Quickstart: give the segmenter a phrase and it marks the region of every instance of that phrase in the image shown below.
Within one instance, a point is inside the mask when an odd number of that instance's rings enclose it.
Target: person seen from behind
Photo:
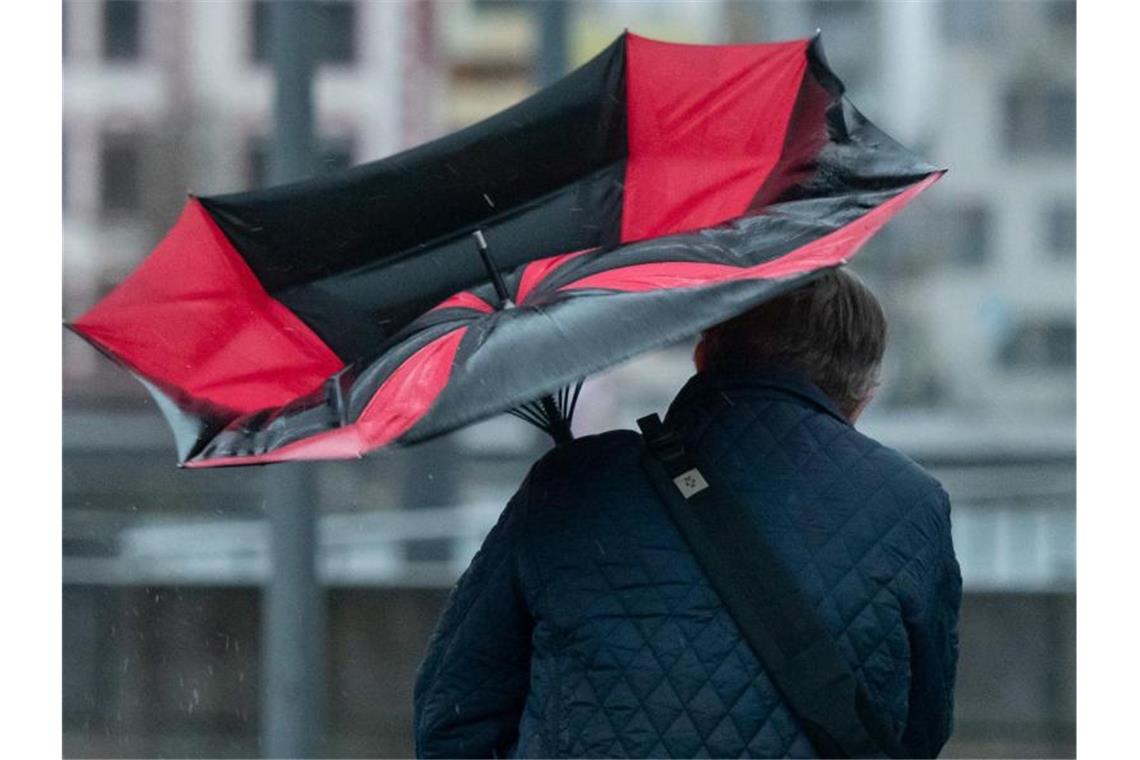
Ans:
[[[641,468],[642,437],[630,430],[615,430],[557,446],[535,464],[453,591],[419,670],[414,697],[414,741],[419,757],[819,757],[800,720],[741,634]],[[859,432],[854,425],[874,396],[888,336],[884,311],[870,290],[846,270],[833,269],[805,285],[705,331],[693,354],[697,371],[673,400],[665,421],[711,468],[710,478],[738,497],[829,632],[881,724],[889,728],[908,757],[938,755],[952,731],[962,578],[951,541],[949,496],[915,461]]]

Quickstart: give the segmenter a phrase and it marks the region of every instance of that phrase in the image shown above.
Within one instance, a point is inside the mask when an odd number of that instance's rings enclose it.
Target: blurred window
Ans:
[[[957,264],[973,267],[982,265],[989,259],[991,244],[991,217],[990,210],[980,203],[970,203],[954,209],[948,209],[942,220],[948,257]]]
[[[1062,30],[1070,31],[1075,28],[1076,22],[1076,4],[1074,0],[1052,0],[1049,2],[1044,3],[1047,16],[1050,23],[1056,27]]]
[[[320,14],[318,25],[321,30],[319,60],[332,63],[347,64],[356,60],[356,20],[357,12],[356,3],[343,0],[332,2],[323,2],[319,4]]]
[[[1047,153],[1072,154],[1075,149],[1076,115],[1076,94],[1074,85],[1055,82],[1027,84],[1023,82],[1015,85],[1005,96],[1005,133],[1007,149],[1012,153]]]
[[[140,20],[141,4],[138,0],[106,0],[103,7],[103,55],[106,60],[117,61],[137,60],[140,56],[141,50]]]
[[[1014,329],[1001,347],[999,358],[1001,365],[1009,369],[1070,369],[1076,366],[1076,323],[1070,319],[1025,321]]]
[[[269,61],[270,55],[269,28],[269,0],[256,0],[251,4],[250,15],[250,59],[257,63],[265,63]]]
[[[950,400],[947,385],[937,372],[938,360],[935,341],[929,325],[913,315],[891,320],[887,366],[881,387],[877,393],[875,403],[885,408],[932,408],[946,405]],[[880,292],[890,292],[885,286],[890,280],[889,273],[883,287],[875,288]]]
[[[312,3],[314,16],[313,27],[317,36],[316,58],[318,62],[345,64],[353,63],[357,57],[356,33],[357,21],[357,3],[351,0],[327,0]],[[255,0],[252,4],[250,31],[251,59],[256,63],[268,63],[271,57],[269,24],[271,0]]]
[[[941,4],[941,22],[945,37],[950,42],[960,44],[971,44],[991,42],[998,27],[998,13],[1001,5],[993,0],[944,0]]]
[[[992,214],[989,206],[979,200],[965,199],[945,204],[917,206],[882,232],[887,234],[893,227],[895,231],[884,239],[888,246],[895,249],[894,255],[898,260],[892,263],[891,268],[922,275],[934,266],[980,267],[990,260],[992,245]]]
[[[529,0],[473,0],[472,5],[478,11],[498,11],[502,10],[511,11],[523,11],[528,9]]]
[[[1075,254],[1077,242],[1076,234],[1076,211],[1075,204],[1070,200],[1054,202],[1044,212],[1045,244],[1050,254],[1055,258],[1072,258]]]
[[[341,136],[321,139],[316,171],[317,176],[349,168],[353,164],[354,142],[351,137]],[[269,172],[270,138],[265,136],[257,136],[250,141],[247,151],[247,180],[250,187],[263,187],[269,184]]]
[[[867,50],[876,48],[878,44],[878,29],[877,8],[866,0],[854,0],[839,2],[824,0],[815,0],[808,7],[807,15],[821,30],[825,49],[832,69],[837,72],[844,83],[850,91],[858,92],[873,74],[874,57],[867,54]]]
[[[137,211],[141,202],[141,158],[140,139],[138,135],[123,133],[108,133],[103,136],[100,153],[100,198],[103,211],[108,214],[123,214]]]

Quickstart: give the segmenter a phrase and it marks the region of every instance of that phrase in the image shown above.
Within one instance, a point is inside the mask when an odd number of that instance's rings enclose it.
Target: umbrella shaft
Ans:
[[[499,308],[510,308],[513,304],[508,290],[502,277],[491,256],[484,236],[481,230],[477,230],[472,234],[476,242],[476,246],[484,266],[492,280],[497,295],[500,301]]]

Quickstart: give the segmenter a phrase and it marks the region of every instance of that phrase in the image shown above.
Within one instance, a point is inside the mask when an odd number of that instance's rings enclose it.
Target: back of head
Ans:
[[[698,371],[734,370],[767,365],[777,365],[800,370],[833,400],[845,415],[853,419],[871,396],[876,385],[886,344],[887,330],[885,315],[876,297],[858,278],[842,269],[831,269],[810,283],[705,331],[693,357]]]

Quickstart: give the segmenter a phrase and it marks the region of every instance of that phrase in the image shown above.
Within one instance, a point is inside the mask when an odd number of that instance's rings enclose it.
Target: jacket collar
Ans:
[[[761,365],[752,367],[700,372],[691,377],[682,388],[670,405],[666,418],[673,421],[685,415],[685,411],[702,398],[719,393],[731,401],[733,397],[747,391],[764,390],[790,396],[803,404],[813,406],[850,426],[850,422],[842,413],[833,401],[800,370],[780,365]]]

